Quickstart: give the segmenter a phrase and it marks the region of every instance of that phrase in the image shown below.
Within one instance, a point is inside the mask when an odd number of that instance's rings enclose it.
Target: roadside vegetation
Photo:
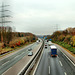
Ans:
[[[27,45],[32,43],[36,41],[37,38],[34,34],[30,33],[16,32],[12,32],[12,28],[10,27],[5,28],[3,29],[7,29],[2,32],[1,31],[0,32],[0,36],[1,34],[2,33],[3,33],[3,38],[1,38],[1,35],[0,38],[0,55],[2,55],[11,51],[15,51],[15,50]]]
[[[75,54],[75,28],[67,28],[66,30],[62,31],[57,31],[52,34],[53,35],[48,36],[48,39],[52,39],[53,42],[58,44],[62,46],[70,51],[74,54]]]

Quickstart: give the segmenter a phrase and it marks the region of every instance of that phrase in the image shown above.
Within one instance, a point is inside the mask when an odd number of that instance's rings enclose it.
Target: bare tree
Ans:
[[[3,37],[5,29],[5,24],[10,22],[12,21],[8,21],[5,19],[10,17],[10,15],[6,15],[5,13],[10,11],[5,9],[5,7],[10,6],[8,5],[4,5],[4,4],[3,2],[1,7],[0,5],[1,11],[0,10],[1,14],[1,18],[0,16],[1,20],[1,23],[0,21],[1,25],[1,42],[5,41],[3,39]]]

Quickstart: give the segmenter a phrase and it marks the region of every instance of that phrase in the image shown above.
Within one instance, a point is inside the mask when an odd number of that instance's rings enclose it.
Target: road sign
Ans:
[[[49,39],[49,41],[52,41],[52,39]]]

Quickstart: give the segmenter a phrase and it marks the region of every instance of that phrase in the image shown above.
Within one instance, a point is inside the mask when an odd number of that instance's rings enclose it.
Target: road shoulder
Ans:
[[[41,45],[40,43],[36,48],[33,49],[33,51],[34,55],[30,57],[31,56],[26,56],[24,57],[18,62],[16,64],[10,68],[4,73],[1,75],[17,75],[26,65],[34,56],[37,51],[37,49],[38,51]]]
[[[64,54],[65,52],[65,56],[66,54],[75,64],[75,54],[73,54],[68,50],[61,46],[57,44],[54,45],[59,46],[59,48]]]

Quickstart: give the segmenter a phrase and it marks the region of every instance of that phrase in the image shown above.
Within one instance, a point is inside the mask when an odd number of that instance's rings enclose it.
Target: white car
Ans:
[[[32,56],[33,54],[33,52],[31,50],[28,54],[28,56]]]

